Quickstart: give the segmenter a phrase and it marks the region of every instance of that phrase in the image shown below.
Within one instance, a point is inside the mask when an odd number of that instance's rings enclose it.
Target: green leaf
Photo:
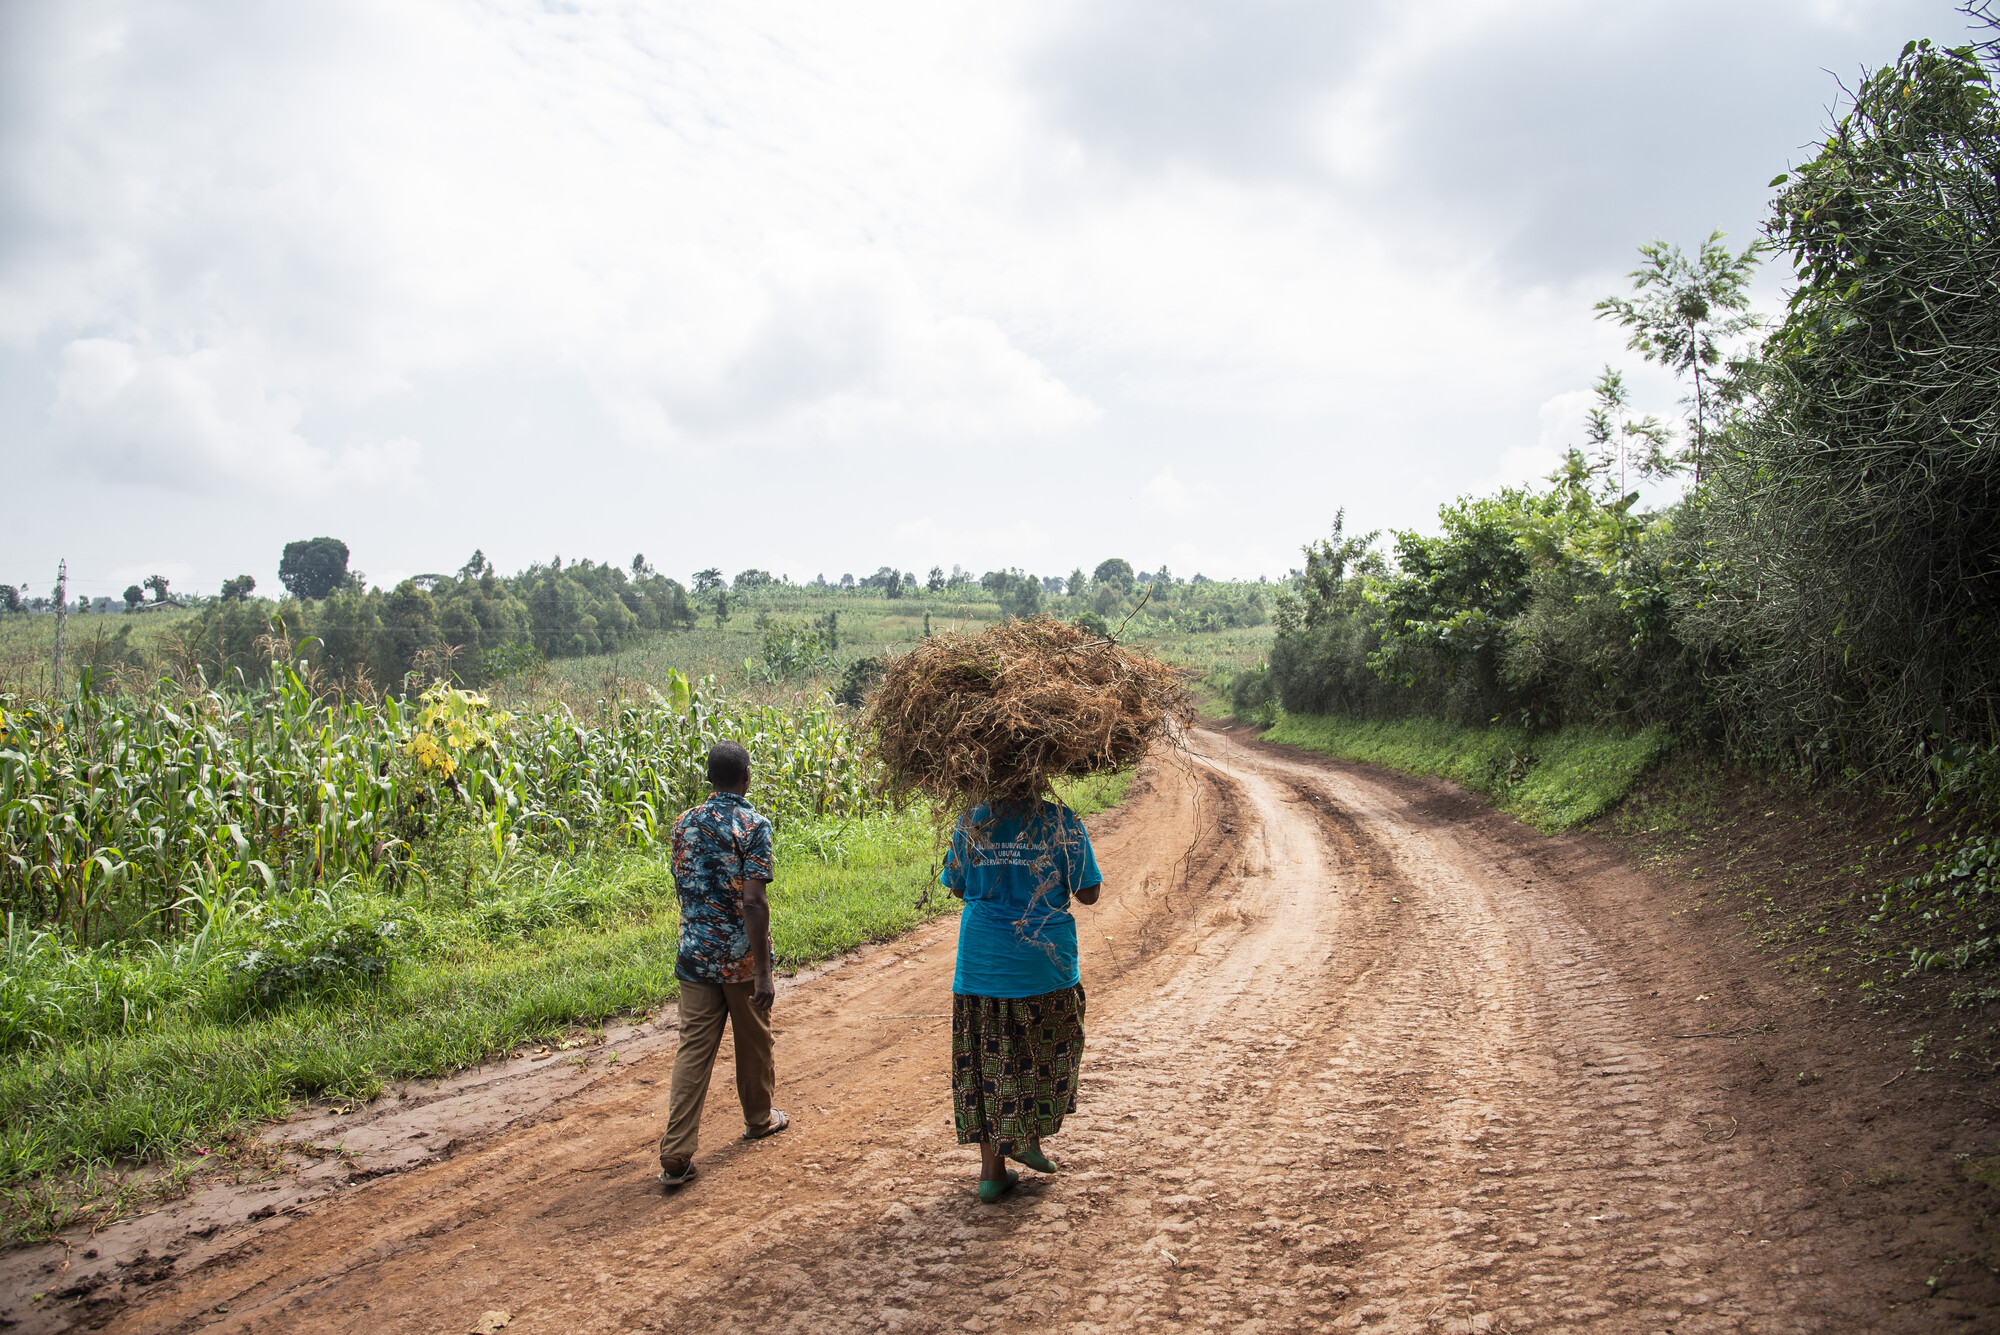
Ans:
[[[1781,173],[1776,176],[1768,183],[1769,187],[1776,187],[1789,181],[1789,173]]]

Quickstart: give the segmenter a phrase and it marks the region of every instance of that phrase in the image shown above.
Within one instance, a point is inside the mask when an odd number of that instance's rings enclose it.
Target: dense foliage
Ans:
[[[1739,332],[1749,326],[1732,303],[1748,271],[1712,237],[1694,261],[1655,244],[1635,279],[1678,292],[1659,308],[1688,315],[1686,371],[1704,376],[1682,463],[1702,470],[1684,499],[1655,513],[1639,509],[1619,441],[1645,443],[1644,470],[1666,469],[1655,424],[1616,422],[1615,376],[1601,383],[1589,450],[1575,449],[1544,489],[1513,489],[1444,506],[1438,535],[1395,534],[1392,562],[1341,530],[1307,549],[1307,570],[1280,602],[1268,683],[1288,710],[1382,718],[1417,716],[1551,728],[1574,722],[1667,726],[1683,737],[1721,740],[1743,755],[1900,784],[1931,780],[1935,759],[2000,745],[2000,255],[2000,123],[1983,54],[1915,43],[1861,86],[1850,114],[1777,195],[1768,238],[1791,259],[1798,279],[1786,317],[1765,341],[1732,360],[1703,338],[1702,319]],[[1630,325],[1653,318],[1637,304],[1607,302]],[[1245,680],[1238,696],[1253,706],[1260,686]]]
[[[1779,192],[1769,233],[1790,255],[1798,278],[1788,317],[1767,344],[1759,400],[1684,522],[1689,578],[1676,600],[1679,632],[1711,662],[1705,678],[1730,737],[1745,750],[1867,770],[1910,770],[1933,745],[2000,743],[2000,275],[2000,115],[1979,53],[1912,43],[1897,62],[1867,78],[1834,134]]]

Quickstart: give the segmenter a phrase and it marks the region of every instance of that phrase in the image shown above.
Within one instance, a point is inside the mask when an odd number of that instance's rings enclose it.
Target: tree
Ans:
[[[1637,300],[1614,296],[1597,303],[1598,318],[1611,317],[1631,331],[1627,347],[1693,381],[1693,460],[1696,485],[1701,482],[1711,388],[1704,380],[1705,372],[1723,362],[1725,342],[1759,329],[1763,321],[1748,311],[1748,287],[1766,243],[1755,241],[1740,254],[1731,254],[1719,229],[1707,237],[1692,260],[1677,247],[1657,239],[1639,247],[1644,263],[1629,274]]]
[[[862,587],[879,588],[886,597],[894,599],[902,596],[905,587],[903,573],[897,569],[886,565],[879,568],[875,574],[862,581]]]
[[[694,593],[697,598],[718,590],[724,586],[723,572],[718,568],[712,567],[694,573]]]
[[[224,601],[246,601],[254,590],[256,583],[254,577],[245,574],[224,581],[221,587],[220,596]]]
[[[144,590],[139,584],[131,584],[123,593],[123,598],[126,603],[128,612],[136,609],[144,600]]]
[[[770,572],[753,568],[740,572],[733,582],[732,588],[739,594],[771,586],[777,582]]]
[[[672,624],[683,629],[692,629],[697,619],[697,614],[685,588],[676,581],[669,581],[670,612],[669,617]]]
[[[714,615],[716,628],[721,629],[731,616],[730,610],[729,595],[726,590],[717,590]]]
[[[933,566],[930,570],[926,584],[927,590],[932,593],[941,593],[946,587],[946,576],[941,566]]]
[[[632,577],[636,580],[652,576],[655,572],[641,552],[633,557],[630,565]]]
[[[1073,597],[1083,596],[1087,592],[1088,584],[1088,578],[1079,566],[1073,570],[1066,583],[1068,594]]]
[[[491,563],[484,555],[483,550],[476,549],[467,563],[458,570],[458,578],[462,583],[478,580],[494,570]]]
[[[302,600],[326,598],[349,582],[349,547],[340,540],[325,536],[288,543],[283,550],[278,572],[281,583],[293,596]]]
[[[152,574],[143,582],[143,586],[154,594],[154,601],[156,605],[163,604],[168,601],[169,581],[164,575]]]
[[[1023,618],[1035,615],[1042,609],[1042,585],[1040,580],[1032,576],[1016,576],[1008,581],[1008,586],[1000,593],[999,602],[1003,615],[1007,617]]]
[[[1130,594],[1136,586],[1136,575],[1130,562],[1121,558],[1111,558],[1100,563],[1093,573],[1092,579],[1095,584],[1112,586],[1121,594]]]
[[[21,599],[19,587],[9,584],[0,584],[0,611],[15,612],[24,610]]]
[[[1630,398],[1621,374],[1606,364],[1594,388],[1597,401],[1587,416],[1586,439],[1592,464],[1608,477],[1613,465],[1617,466],[1620,496],[1628,492],[1628,467],[1635,464],[1641,478],[1667,477],[1677,472],[1679,468],[1666,451],[1672,432],[1653,415],[1637,421],[1626,416]]]

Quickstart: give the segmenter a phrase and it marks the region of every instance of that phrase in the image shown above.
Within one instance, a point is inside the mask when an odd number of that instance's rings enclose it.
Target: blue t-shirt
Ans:
[[[1102,882],[1083,823],[1069,809],[1046,801],[1026,816],[995,817],[985,805],[972,810],[955,832],[939,881],[964,897],[953,991],[959,995],[1005,998],[1035,997],[1080,983],[1075,921],[1068,909],[1071,893]]]

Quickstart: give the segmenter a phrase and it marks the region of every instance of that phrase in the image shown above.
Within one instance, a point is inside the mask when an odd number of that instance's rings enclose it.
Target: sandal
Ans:
[[[1018,1162],[1041,1173],[1054,1174],[1061,1171],[1059,1164],[1045,1156],[1037,1146],[1029,1146],[1025,1151],[1007,1156]]]
[[[766,1126],[760,1130],[745,1129],[743,1140],[752,1141],[767,1138],[780,1132],[790,1125],[788,1113],[773,1109],[770,1114]]]
[[[696,1176],[696,1167],[692,1161],[675,1159],[669,1162],[679,1164],[678,1170],[668,1167],[668,1161],[664,1161],[658,1178],[663,1188],[671,1190],[685,1185]]]
[[[995,1203],[1004,1195],[1018,1185],[1020,1175],[1012,1170],[1007,1170],[1004,1181],[982,1179],[978,1185],[978,1198],[983,1203]]]

